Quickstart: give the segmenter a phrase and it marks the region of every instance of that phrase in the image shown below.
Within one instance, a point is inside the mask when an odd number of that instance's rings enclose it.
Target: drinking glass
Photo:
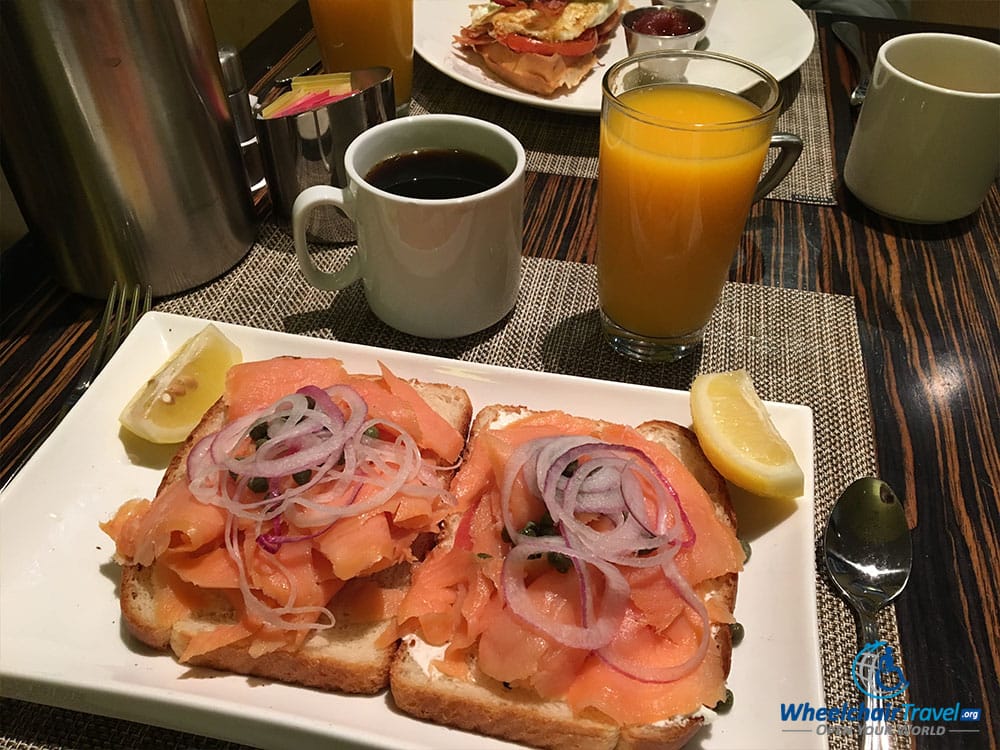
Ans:
[[[413,0],[309,0],[309,6],[325,72],[346,72],[370,67],[387,66],[392,69],[397,111],[397,115],[407,115],[411,96],[413,61]]]
[[[761,67],[735,58],[710,52],[681,50],[653,52],[627,58],[611,66],[603,80],[598,192],[597,257],[600,307],[605,335],[615,351],[642,361],[675,361],[696,347],[721,293],[753,201],[767,194],[790,170],[801,151],[802,141],[794,135],[773,133],[781,102],[778,82]],[[781,149],[765,175],[760,175],[770,146]]]

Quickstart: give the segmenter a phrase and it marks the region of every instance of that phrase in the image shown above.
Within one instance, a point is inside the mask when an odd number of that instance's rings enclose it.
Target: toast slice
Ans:
[[[588,709],[585,715],[575,715],[565,701],[543,699],[530,688],[501,683],[476,668],[474,650],[468,655],[469,678],[455,677],[438,670],[432,663],[443,655],[445,647],[430,646],[418,633],[405,635],[391,666],[390,687],[395,703],[402,711],[423,719],[549,750],[638,750],[643,748],[669,750],[683,747],[699,730],[711,710],[702,710],[693,715],[668,717],[649,725],[620,726],[595,709]],[[695,433],[676,423],[650,420],[637,428],[642,436],[669,449],[687,467],[710,496],[718,519],[735,533],[736,518],[726,484],[701,451]],[[471,431],[467,452],[484,429],[503,427],[532,412],[524,407],[490,406],[478,414]],[[730,573],[712,580],[704,592],[705,600],[716,596],[731,612],[736,605],[737,573]],[[724,675],[729,673],[732,649],[731,631],[726,623],[711,623],[712,646],[720,651]],[[447,550],[454,540],[454,525],[443,533],[438,546]]]
[[[252,653],[249,641],[238,641],[185,660],[184,664],[261,677],[328,690],[360,694],[375,694],[387,688],[390,659],[396,648],[392,618],[376,621],[352,618],[349,601],[336,596],[329,606],[336,611],[336,622],[332,627],[312,632],[297,650],[278,649],[265,653]],[[157,613],[157,596],[164,584],[156,563],[147,567],[123,561],[119,594],[124,624],[130,633],[145,644],[181,657],[194,637],[216,628],[234,625],[239,618],[226,595],[213,595],[199,607],[175,622],[165,625]],[[472,417],[471,401],[463,389],[447,385],[409,381],[426,402],[464,437]],[[168,465],[158,491],[186,476],[187,455],[201,439],[218,431],[225,423],[226,405],[221,398],[208,412]],[[409,583],[410,563],[402,562],[368,577],[387,595],[404,590]],[[420,555],[439,531],[436,527],[421,534],[427,539],[414,544],[414,555]]]

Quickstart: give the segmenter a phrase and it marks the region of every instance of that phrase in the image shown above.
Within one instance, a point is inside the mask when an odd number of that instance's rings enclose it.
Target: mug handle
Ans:
[[[784,178],[794,165],[801,153],[803,147],[803,143],[800,137],[793,134],[780,132],[775,134],[771,137],[769,148],[779,148],[779,154],[774,162],[759,182],[753,197],[754,202],[764,197],[774,189]]]
[[[313,209],[325,205],[332,205],[338,207],[353,221],[353,212],[342,189],[326,185],[317,185],[305,189],[296,198],[292,207],[292,220],[293,238],[298,262],[302,272],[310,284],[319,289],[327,291],[341,291],[361,276],[360,259],[356,249],[351,251],[351,256],[343,268],[333,272],[322,271],[315,265],[306,243],[306,228],[309,216]]]

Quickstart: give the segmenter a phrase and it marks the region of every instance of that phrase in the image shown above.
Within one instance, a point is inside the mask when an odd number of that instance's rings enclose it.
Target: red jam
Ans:
[[[643,34],[658,36],[680,36],[700,31],[704,26],[704,19],[695,12],[685,9],[673,8],[654,8],[637,15],[631,26],[633,31]]]

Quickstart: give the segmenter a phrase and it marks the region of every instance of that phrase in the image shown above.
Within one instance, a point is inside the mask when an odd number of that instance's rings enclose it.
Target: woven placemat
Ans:
[[[158,302],[158,310],[269,329],[486,363],[685,390],[698,372],[747,368],[764,399],[808,405],[813,411],[815,427],[815,539],[819,541],[834,499],[854,478],[875,473],[875,457],[871,416],[853,298],[741,284],[727,284],[699,352],[678,364],[643,365],[619,358],[604,344],[597,310],[596,267],[556,260],[524,259],[521,290],[515,310],[506,320],[479,334],[449,341],[431,341],[402,334],[382,324],[369,312],[359,283],[339,293],[321,292],[307,285],[298,270],[291,241],[285,233],[268,223],[247,258],[223,278],[190,293]],[[144,747],[226,749],[236,745],[155,728],[8,700],[2,702],[3,748],[63,748]],[[854,622],[845,605],[831,593],[818,565],[815,584],[819,616],[819,637],[826,704],[857,704],[859,695],[850,677],[850,661],[857,648]],[[881,636],[894,645],[899,642],[894,610],[890,607],[880,615]],[[856,747],[856,739],[830,736],[829,745],[836,750]],[[318,251],[320,265],[333,262],[339,250],[328,248]]]
[[[528,170],[596,179],[600,121],[596,115],[572,115],[516,103],[457,83],[415,56],[412,114],[443,113],[465,114],[497,123],[514,134],[525,147]],[[834,189],[836,179],[831,148],[821,57],[817,43],[803,66],[781,82],[785,108],[778,121],[777,130],[799,135],[804,143],[802,155],[787,177],[768,197],[783,200],[824,205],[836,205]],[[810,14],[815,37],[815,14]]]
[[[699,353],[677,364],[640,364],[614,354],[605,343],[597,310],[596,266],[546,259],[524,259],[521,289],[515,310],[506,320],[478,334],[453,340],[428,340],[403,334],[381,323],[368,309],[360,283],[338,293],[322,292],[306,283],[298,270],[290,238],[272,226],[266,226],[250,258],[223,279],[200,290],[159,304],[156,309],[264,328],[445,357],[622,382],[687,389],[696,373],[747,368],[764,399],[810,406],[815,422],[815,540],[820,539],[834,500],[853,479],[876,473],[872,421],[853,299],[842,296],[728,283]],[[850,677],[850,657],[857,652],[854,621],[843,602],[832,594],[824,577],[816,573],[825,692],[828,704],[857,703],[858,693]],[[347,250],[318,245],[313,254],[321,268],[341,263]],[[892,608],[885,611],[880,622],[882,637],[896,645],[899,639]]]

